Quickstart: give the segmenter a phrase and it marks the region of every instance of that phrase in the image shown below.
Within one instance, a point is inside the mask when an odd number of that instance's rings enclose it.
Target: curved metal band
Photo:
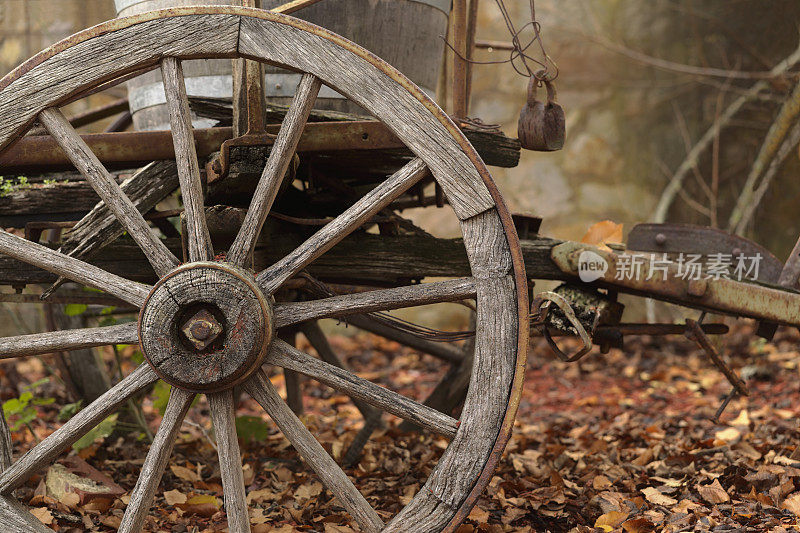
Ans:
[[[447,15],[450,13],[452,5],[452,0],[406,0],[408,1],[430,6],[443,12]],[[151,0],[114,0],[117,14],[136,5],[141,4]]]

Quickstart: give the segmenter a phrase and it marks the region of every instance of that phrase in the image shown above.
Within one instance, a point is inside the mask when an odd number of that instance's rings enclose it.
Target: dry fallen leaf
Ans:
[[[47,526],[53,522],[54,518],[50,511],[46,508],[42,507],[43,508],[35,508],[30,510],[31,514],[32,514],[41,522]]]
[[[703,500],[709,503],[714,504],[723,503],[729,501],[730,497],[720,483],[717,478],[711,485],[697,485],[697,490]]]
[[[188,468],[182,466],[174,465],[170,465],[170,469],[174,475],[183,480],[188,481],[194,483],[201,481],[201,479],[196,472]]]
[[[670,506],[677,504],[677,500],[674,499],[662,493],[657,489],[653,487],[647,487],[641,490],[641,491],[649,502],[657,505]]]
[[[622,527],[626,533],[649,533],[655,530],[655,526],[649,519],[642,517],[638,517],[627,521],[622,524]]]
[[[475,506],[470,513],[468,517],[469,519],[474,521],[479,524],[487,523],[489,521],[490,513],[487,511],[477,506]]]
[[[784,509],[788,510],[797,516],[800,516],[800,492],[795,492],[787,497],[782,503],[781,506]]]
[[[735,427],[728,427],[715,433],[715,438],[720,441],[722,441],[726,444],[732,444],[738,441],[741,437],[741,432]]]
[[[174,506],[174,505],[186,503],[187,499],[186,495],[178,490],[165,491],[164,496],[167,504]]]
[[[309,499],[317,496],[321,493],[322,489],[321,483],[315,481],[313,482],[302,485],[295,491],[294,495],[296,499]]]
[[[71,508],[75,508],[79,505],[80,501],[80,496],[75,493],[67,492],[58,500],[63,504]]]
[[[611,511],[604,514],[597,518],[595,522],[595,527],[602,529],[605,531],[611,531],[619,527],[628,517],[628,513],[621,511]]]
[[[615,223],[609,220],[606,220],[596,223],[591,226],[581,240],[582,243],[590,244],[607,249],[606,243],[619,243],[623,242],[623,225]]]

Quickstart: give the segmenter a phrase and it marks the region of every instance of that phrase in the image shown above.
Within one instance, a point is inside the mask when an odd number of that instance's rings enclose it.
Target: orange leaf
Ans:
[[[600,222],[593,224],[588,230],[581,240],[582,243],[590,244],[598,246],[602,248],[607,248],[606,243],[621,243],[623,240],[623,225],[615,223],[609,220],[605,220]]]

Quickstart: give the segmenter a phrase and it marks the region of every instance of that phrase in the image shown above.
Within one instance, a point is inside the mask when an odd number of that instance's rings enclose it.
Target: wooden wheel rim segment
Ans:
[[[138,327],[141,348],[146,360],[160,378],[170,384],[192,392],[200,393],[214,392],[231,387],[241,382],[260,366],[274,333],[273,307],[248,272],[222,263],[197,262],[181,266],[165,276],[154,286],[140,312]],[[219,331],[206,331],[196,340],[201,346],[192,345],[189,322],[199,313],[209,313],[208,319],[219,324]],[[194,326],[204,325],[204,319]]]
[[[521,392],[528,344],[527,284],[520,247],[509,212],[482,161],[465,137],[440,108],[397,70],[360,47],[324,29],[288,16],[246,8],[213,6],[169,9],[106,22],[74,35],[35,56],[0,81],[0,150],[5,148],[24,133],[44,108],[62,103],[89,88],[142,68],[155,67],[163,58],[225,58],[244,57],[311,74],[379,117],[426,165],[442,187],[460,222],[476,286],[478,309],[475,362],[470,387],[457,434],[414,499],[385,527],[385,531],[453,531],[465,518],[490,479],[510,435]],[[214,30],[215,39],[208,39],[208,32]]]

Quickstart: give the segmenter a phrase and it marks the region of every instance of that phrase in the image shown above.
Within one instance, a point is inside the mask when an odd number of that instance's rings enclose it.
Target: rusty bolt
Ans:
[[[666,242],[667,238],[665,234],[663,233],[658,233],[655,237],[655,241],[659,246],[663,246]]]
[[[198,350],[203,350],[216,340],[222,332],[223,328],[210,311],[206,309],[201,309],[186,321],[182,327],[181,331],[189,342]]]
[[[688,295],[695,297],[701,297],[705,294],[708,285],[707,280],[703,279],[696,279],[694,280],[690,280],[688,285],[687,290]]]

